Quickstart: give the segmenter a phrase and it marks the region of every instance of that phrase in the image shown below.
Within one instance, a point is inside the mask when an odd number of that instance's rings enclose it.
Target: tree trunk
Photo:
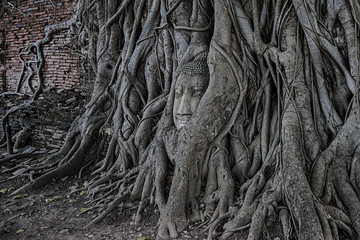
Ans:
[[[46,28],[46,38],[34,44],[36,58],[46,60],[41,47],[49,43],[54,34],[70,26],[76,29],[79,36],[88,36],[84,47],[88,53],[89,64],[96,77],[92,97],[84,114],[75,120],[61,149],[42,163],[46,168],[45,172],[37,171],[40,176],[17,190],[14,195],[89,168],[92,174],[87,190],[90,198],[104,192],[99,202],[115,191],[119,192],[104,211],[87,226],[98,222],[121,202],[137,202],[138,206],[135,222],[141,221],[141,211],[149,204],[155,204],[160,210],[158,237],[162,239],[175,238],[190,224],[201,221],[208,226],[208,239],[215,237],[226,239],[238,231],[248,229],[248,239],[264,239],[268,237],[267,228],[275,227],[277,223],[269,224],[269,218],[280,219],[284,239],[351,239],[360,237],[360,185],[359,144],[360,124],[358,93],[359,83],[358,42],[358,26],[359,6],[353,1],[268,1],[199,0],[187,1],[157,0],[116,1],[112,0],[92,1],[80,0],[73,17],[68,22]],[[34,93],[33,100],[40,94],[42,84],[42,64],[38,65],[36,74],[40,88]],[[6,121],[19,107],[5,115]],[[103,160],[99,156],[101,151],[107,151]],[[34,170],[34,166],[28,166],[28,171]]]

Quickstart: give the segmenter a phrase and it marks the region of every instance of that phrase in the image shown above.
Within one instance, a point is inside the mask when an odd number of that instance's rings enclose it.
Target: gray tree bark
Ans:
[[[120,1],[110,0],[93,1],[79,0],[74,16],[65,23],[46,28],[46,38],[34,44],[38,59],[46,61],[41,48],[60,30],[72,26],[87,49],[89,62],[96,77],[92,97],[84,114],[75,120],[61,149],[42,163],[47,172],[18,189],[14,194],[49,183],[88,168],[93,172],[92,179],[86,189],[89,195],[100,201],[117,191],[112,201],[89,225],[100,221],[121,202],[138,202],[136,222],[141,221],[141,212],[149,204],[155,204],[160,211],[159,239],[175,238],[190,224],[201,221],[208,225],[208,239],[215,237],[226,239],[237,231],[248,229],[248,239],[262,239],[266,237],[265,224],[269,218],[279,218],[285,239],[331,239],[360,238],[359,136],[360,122],[358,94],[359,84],[358,37],[359,7],[356,1],[275,1],[195,0],[191,1],[153,0]],[[206,53],[210,79],[196,73],[196,60]],[[42,89],[41,62],[36,70],[40,88],[33,95],[34,101]],[[190,75],[181,75],[185,66],[189,67]],[[107,154],[102,160],[98,156],[103,149]],[[35,169],[29,165],[27,172]],[[182,112],[178,108],[187,108]]]

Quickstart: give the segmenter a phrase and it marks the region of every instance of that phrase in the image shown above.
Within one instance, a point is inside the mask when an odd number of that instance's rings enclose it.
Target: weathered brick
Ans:
[[[6,12],[0,22],[0,31],[4,30],[6,38],[4,44],[6,50],[4,58],[5,60],[5,71],[4,76],[0,77],[0,92],[15,89],[22,69],[22,64],[18,55],[22,49],[44,36],[44,27],[54,20],[60,22],[69,18],[73,12],[74,5],[74,1],[66,0],[58,0],[56,5],[57,13],[54,19],[54,9],[52,4],[47,1],[41,0],[18,0],[16,7],[20,9],[23,13],[16,11]],[[49,44],[44,47],[44,53],[46,60],[45,67],[43,73],[45,80],[45,85],[54,86],[58,88],[74,88],[82,84],[84,89],[87,87],[83,84],[88,82],[80,79],[84,73],[81,67],[81,60],[78,55],[73,55],[71,51],[62,48],[65,42],[72,41],[68,31],[63,31]],[[24,56],[27,60],[35,58],[33,54],[29,56]],[[2,40],[0,36],[0,46]],[[65,77],[66,75],[71,77]]]

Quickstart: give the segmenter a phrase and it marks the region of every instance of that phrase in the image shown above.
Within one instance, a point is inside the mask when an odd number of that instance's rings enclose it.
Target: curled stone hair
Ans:
[[[209,69],[207,63],[207,52],[203,52],[196,56],[194,60],[188,63],[184,64],[180,70],[179,71],[180,73],[192,75],[197,74],[205,75],[205,76],[209,77]]]

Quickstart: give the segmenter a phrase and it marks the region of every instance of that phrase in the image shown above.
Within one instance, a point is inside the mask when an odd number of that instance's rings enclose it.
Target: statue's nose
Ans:
[[[180,102],[177,113],[179,115],[190,115],[192,114],[191,109],[191,100],[188,94],[184,94],[181,99]]]

